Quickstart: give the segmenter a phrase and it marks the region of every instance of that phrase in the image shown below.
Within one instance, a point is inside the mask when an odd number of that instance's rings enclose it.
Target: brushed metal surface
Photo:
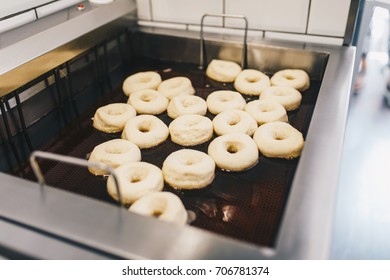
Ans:
[[[120,20],[110,25],[105,25],[136,10],[135,2],[130,0],[118,0],[110,4],[97,7],[92,9],[86,13],[58,24],[37,34],[31,36],[6,47],[0,49],[0,97],[16,89],[25,83],[32,80],[46,72],[76,56],[93,46],[106,35],[111,34],[115,28],[115,23],[120,25]],[[104,28],[92,33],[90,32],[100,27]],[[82,36],[82,40],[73,41]]]

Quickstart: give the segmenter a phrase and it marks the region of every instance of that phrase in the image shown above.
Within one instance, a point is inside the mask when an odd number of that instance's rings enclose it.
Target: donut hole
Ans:
[[[187,108],[188,107],[195,105],[197,101],[193,99],[185,99],[187,100],[183,100],[182,105]]]
[[[150,122],[145,121],[145,122],[140,123],[137,128],[140,132],[145,133],[146,133],[150,132],[151,128],[151,126],[152,126]]]
[[[238,115],[234,115],[233,117],[232,115],[230,119],[229,119],[227,123],[229,124],[227,125],[233,126],[238,124],[241,120],[239,116]]]
[[[140,83],[148,83],[153,79],[150,77],[144,76],[146,77],[141,77],[139,80]]]
[[[187,126],[194,126],[200,123],[199,122],[198,120],[191,119],[193,120],[188,120],[186,123]]]
[[[233,98],[233,96],[231,95],[221,95],[220,100],[222,102],[228,102],[232,100]]]
[[[230,154],[235,154],[241,150],[241,145],[242,147],[241,143],[237,142],[227,142],[226,145],[226,151]]]
[[[273,134],[273,139],[279,141],[280,141],[284,140],[288,138],[288,135],[285,133],[281,131],[275,131]]]
[[[111,109],[107,110],[107,114],[110,115],[114,115],[112,116],[119,115],[123,115],[121,114],[125,113],[126,109],[123,107],[119,107],[115,109]]]
[[[259,104],[258,109],[258,111],[266,113],[266,112],[270,112],[274,110],[275,109],[274,106],[273,106],[269,104]]]
[[[285,75],[285,78],[288,80],[293,80],[296,78],[294,76],[290,75]]]
[[[182,158],[181,161],[182,164],[187,166],[191,166],[196,164],[200,162],[201,160],[201,158],[197,157],[184,157],[186,158]]]
[[[181,80],[173,80],[169,85],[170,88],[177,88],[181,86],[182,82]]]
[[[125,151],[125,149],[121,147],[115,147],[111,146],[113,147],[107,147],[105,148],[105,152],[108,154],[123,154]]]
[[[129,176],[129,179],[130,183],[138,183],[142,181],[146,178],[147,174],[147,171],[142,169],[136,169],[138,170],[134,170]]]
[[[145,102],[149,102],[155,99],[155,96],[151,94],[145,94],[141,96],[140,99]]]
[[[166,211],[167,205],[167,201],[164,199],[154,199],[152,202],[153,208],[151,214],[152,217],[158,218]]]
[[[160,217],[161,216],[163,212],[162,209],[154,209],[152,213],[152,216],[156,218]]]
[[[245,80],[249,83],[256,83],[260,81],[260,78],[258,77],[246,77],[246,79]]]
[[[274,96],[286,96],[289,94],[285,91],[279,90],[275,91],[273,93]]]

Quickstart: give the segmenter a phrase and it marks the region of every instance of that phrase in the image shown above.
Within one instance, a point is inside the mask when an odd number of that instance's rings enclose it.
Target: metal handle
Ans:
[[[113,176],[118,196],[118,201],[121,208],[122,206],[122,198],[119,186],[118,176],[114,169],[110,166],[106,164],[102,163],[89,162],[89,161],[83,159],[77,158],[40,151],[33,151],[30,157],[30,163],[34,173],[38,180],[39,185],[42,187],[46,184],[45,179],[43,175],[39,165],[36,159],[38,158],[42,158],[50,160],[69,164],[74,165],[86,167],[91,167],[107,171],[109,173]]]
[[[200,42],[200,63],[199,68],[202,69],[206,66],[204,65],[205,57],[205,52],[204,31],[203,32],[204,25],[204,19],[207,17],[213,17],[228,18],[241,19],[245,21],[244,37],[243,44],[242,60],[241,65],[243,69],[246,68],[247,47],[247,37],[248,25],[248,21],[246,17],[241,15],[219,14],[204,14],[201,19]]]

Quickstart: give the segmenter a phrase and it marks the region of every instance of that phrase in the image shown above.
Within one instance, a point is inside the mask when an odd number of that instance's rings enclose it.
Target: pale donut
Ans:
[[[232,110],[228,111],[222,112],[213,118],[213,124],[214,130],[217,135],[222,135],[232,133],[243,133],[252,136],[258,127],[257,123],[251,115],[244,111],[238,110]]]
[[[156,72],[152,71],[147,71],[145,72],[140,72],[132,75],[126,78],[123,84],[122,88],[125,95],[128,96],[132,93],[139,90],[148,89],[157,89],[160,84],[162,80],[160,75]]]
[[[186,224],[188,215],[186,210],[184,206],[179,197],[172,193],[168,192],[154,192],[146,194],[137,200],[130,206],[129,211],[142,215],[146,216],[155,217],[160,220],[177,224],[182,225]]]
[[[115,169],[118,178],[119,188],[123,204],[130,204],[132,203],[144,195],[151,192],[162,191],[164,184],[162,172],[159,168],[149,163],[143,162],[133,162],[122,165]],[[111,174],[107,181],[107,190],[109,195],[114,199],[118,201],[118,196],[114,178]]]
[[[271,100],[275,101],[279,103],[288,111],[294,110],[298,108],[299,107],[301,103],[302,97],[301,93],[297,90],[291,87],[273,86],[270,87],[264,90],[260,97],[260,100]]]
[[[230,61],[223,60],[213,59],[209,64],[206,70],[206,75],[210,78],[217,81],[222,82],[234,82],[234,81],[239,73],[241,72],[242,68],[237,63]]]
[[[218,114],[221,112],[230,110],[235,109],[242,110],[245,108],[246,102],[244,98],[243,98],[241,94],[235,91],[225,90],[220,90],[212,92],[209,96],[208,96],[206,100],[208,108],[209,111],[214,114]]]
[[[109,133],[114,133],[122,131],[127,121],[132,118],[136,116],[136,111],[131,105],[123,103],[113,103],[108,105],[101,107],[97,109],[93,118],[93,127],[101,131]]]
[[[159,85],[158,90],[160,92],[167,98],[170,100],[177,96],[182,95],[191,95],[195,94],[195,90],[192,85],[191,80],[186,77],[176,77],[165,80]]]
[[[208,148],[208,153],[215,162],[218,167],[223,170],[228,171],[242,171],[247,169],[251,167],[257,163],[259,156],[258,150],[256,145],[254,141],[251,137],[246,134],[240,133],[233,133],[220,136],[214,139],[210,144]]]
[[[214,180],[215,164],[212,158],[205,153],[196,150],[186,149],[181,149],[170,154],[164,161],[162,169],[165,182],[175,189],[199,189],[208,186]]]
[[[137,114],[148,114],[155,115],[163,113],[167,108],[169,101],[164,95],[159,92],[155,90],[149,89],[141,90],[132,93],[128,99],[128,103],[132,105],[137,112]]]
[[[246,69],[241,71],[235,80],[234,85],[235,89],[239,92],[243,94],[258,96],[263,92],[263,90],[271,86],[270,79],[269,77],[260,71],[252,69]]]
[[[113,139],[98,145],[94,147],[93,151],[92,151],[88,160],[90,162],[99,163],[103,163],[108,165],[115,169],[119,166],[131,162],[136,162],[141,160],[141,151],[136,145],[129,141],[121,139]],[[108,175],[107,171],[99,169],[92,167],[88,167],[88,169],[92,174],[97,175]]]
[[[213,135],[213,125],[212,121],[208,118],[203,116],[197,115],[182,115],[171,122],[169,126],[169,131],[172,141],[177,144],[184,146],[192,146],[201,144],[211,139]]]
[[[286,69],[276,72],[271,78],[271,84],[277,86],[283,86],[292,87],[296,89],[301,92],[305,91],[306,90],[310,87],[310,80],[309,76],[304,70],[296,69]]]
[[[192,95],[179,95],[181,96],[174,97],[169,103],[167,110],[168,116],[173,119],[174,119],[182,115],[189,114],[205,115],[207,111],[207,104],[205,100],[198,96]]]
[[[169,135],[169,131],[167,126],[158,118],[154,116],[150,115],[139,115],[129,120],[126,124],[124,129],[122,133],[122,139],[126,139],[132,142],[142,149],[149,148],[159,145],[167,139]]]
[[[268,157],[277,158],[287,158],[287,159],[299,157],[302,149],[304,145],[304,140],[301,132],[300,132],[289,124],[284,122],[271,122],[260,126],[256,131],[254,135],[254,139],[259,149],[262,154]]]
[[[288,118],[287,113],[284,107],[280,104],[274,101],[270,100],[256,100],[250,102],[246,105],[245,110],[247,112],[257,121],[258,125],[261,125],[268,122],[277,121],[281,121],[288,122]]]

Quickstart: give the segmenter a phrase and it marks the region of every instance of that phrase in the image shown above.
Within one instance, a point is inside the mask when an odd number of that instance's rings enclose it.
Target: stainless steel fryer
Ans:
[[[292,67],[304,69],[310,74],[312,86],[305,96],[302,108],[290,114],[290,121],[304,132],[306,142],[303,154],[299,160],[289,161],[261,159],[258,165],[247,173],[237,174],[228,174],[218,171],[216,183],[202,193],[178,193],[198,218],[189,226],[179,227],[129,213],[124,209],[116,206],[104,193],[104,179],[94,177],[86,172],[55,164],[43,164],[50,185],[55,187],[39,187],[36,183],[1,173],[0,202],[0,222],[5,230],[0,233],[0,248],[11,254],[34,258],[93,258],[214,259],[237,258],[320,259],[329,257],[332,212],[348,104],[354,54],[354,50],[348,47],[339,47],[293,44],[282,42],[253,41],[248,43],[248,68],[256,68],[270,74],[278,70]],[[108,136],[92,130],[88,116],[101,104],[106,104],[114,100],[125,100],[119,89],[125,75],[148,69],[158,70],[165,78],[181,74],[190,76],[200,95],[204,97],[214,89],[232,87],[211,81],[204,76],[203,70],[199,70],[199,35],[194,33],[135,27],[120,34],[125,40],[113,40],[130,52],[117,75],[108,70],[97,74],[94,83],[109,89],[80,110],[73,101],[78,99],[70,95],[67,109],[75,111],[73,118],[59,109],[59,115],[68,116],[71,120],[67,121],[52,140],[40,144],[39,149],[85,158],[95,143],[105,140]],[[206,62],[215,57],[239,61],[242,53],[241,39],[206,36]],[[157,150],[146,151],[142,157],[159,165],[174,145],[169,142]],[[106,49],[107,56],[101,55],[112,40],[108,40],[102,49],[93,49],[92,54],[98,53],[94,64],[110,63],[98,57],[110,58],[110,48]],[[63,67],[56,69],[57,77],[54,86],[63,82],[72,71]],[[28,165],[21,164],[17,173],[26,178],[33,180]],[[275,191],[275,181],[256,183],[260,174],[282,181]],[[62,185],[71,186],[73,180],[78,181],[76,185],[85,187],[66,191],[57,188]],[[93,199],[88,197],[97,184],[101,189]],[[120,26],[133,26],[133,20],[122,20]],[[21,135],[30,136],[27,126]],[[84,172],[80,181],[75,172]],[[39,249],[46,244],[50,244],[50,249]],[[81,42],[76,39],[71,45],[76,46]],[[22,116],[26,106],[21,102]],[[228,191],[221,190],[221,186],[227,186]],[[170,122],[166,116],[162,116],[165,122]],[[256,209],[245,210],[248,205]],[[4,95],[15,94],[14,90]],[[199,197],[206,197],[207,203]]]

